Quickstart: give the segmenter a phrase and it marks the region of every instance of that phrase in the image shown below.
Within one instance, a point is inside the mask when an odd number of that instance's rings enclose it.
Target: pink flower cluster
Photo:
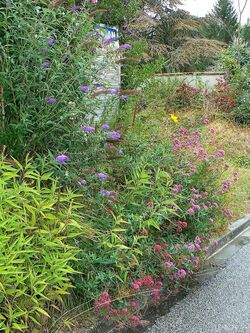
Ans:
[[[153,277],[149,275],[143,277],[139,279],[138,279],[131,284],[132,288],[137,291],[140,291],[143,287],[147,289],[153,286],[154,286],[155,283]]]
[[[174,193],[178,193],[183,189],[183,185],[181,184],[175,184],[173,187],[173,191]]]
[[[199,131],[195,131],[191,132],[185,128],[180,128],[178,133],[175,134],[173,138],[173,152],[175,153],[179,153],[185,151],[187,152],[196,158],[200,160],[208,161],[208,155],[202,143],[201,142],[201,132]],[[188,165],[189,171],[190,172],[185,174],[185,176],[190,176],[190,173],[193,174],[196,172],[196,166],[189,162]]]
[[[102,309],[109,310],[111,307],[111,299],[108,292],[103,292],[101,295],[100,299],[95,302],[95,309],[99,311]]]
[[[223,208],[222,211],[224,215],[225,216],[230,219],[232,219],[234,216],[232,212],[230,212],[232,211],[227,208]]]
[[[95,302],[95,309],[97,312],[101,312],[108,320],[115,320],[119,321],[123,320],[129,324],[129,326],[135,327],[139,325],[140,325],[141,321],[139,316],[135,315],[135,311],[137,310],[137,303],[134,301],[130,301],[130,306],[127,308],[117,309],[119,308],[113,308],[111,304],[112,303],[111,298],[108,292],[103,292],[101,295],[100,299]]]
[[[179,221],[178,224],[176,231],[179,233],[181,233],[183,230],[183,228],[187,228],[188,227],[188,223],[184,221]]]
[[[225,179],[227,180],[224,180],[222,184],[222,188],[220,190],[221,193],[226,193],[230,192],[231,188],[231,181],[229,179]]]

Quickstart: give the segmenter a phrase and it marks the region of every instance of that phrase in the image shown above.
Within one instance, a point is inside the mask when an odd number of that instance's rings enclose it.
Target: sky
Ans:
[[[217,0],[182,0],[184,5],[182,8],[188,11],[192,14],[199,16],[205,16],[213,7],[213,6],[215,2],[216,4]],[[242,19],[242,23],[246,23],[247,22],[247,18],[250,18],[250,0],[248,0],[248,3],[246,8]],[[233,0],[236,10],[238,7],[238,0]],[[246,0],[240,0],[240,2],[242,6],[245,1]]]

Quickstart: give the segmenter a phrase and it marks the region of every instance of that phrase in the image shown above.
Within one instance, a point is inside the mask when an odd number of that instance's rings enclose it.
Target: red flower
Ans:
[[[153,246],[154,250],[159,251],[163,250],[162,249],[162,246],[157,244]]]
[[[144,276],[143,279],[143,283],[145,287],[148,287],[154,285],[154,281],[152,277],[148,275],[149,276]]]
[[[149,201],[147,204],[147,207],[153,207],[154,204],[153,201]]]
[[[137,307],[137,305],[135,301],[130,301],[130,305],[132,309],[136,309]]]
[[[180,221],[179,223],[183,228],[187,228],[188,227],[188,223],[186,222],[184,222]]]
[[[128,314],[128,312],[129,312],[127,308],[123,308],[121,311],[122,314]]]
[[[109,293],[107,292],[103,292],[102,295],[103,298],[109,298]]]
[[[134,326],[135,327],[140,325],[140,318],[137,316],[132,316],[130,320],[131,320],[132,326]]]
[[[155,284],[155,286],[159,288],[163,286],[163,283],[161,281],[157,281]]]
[[[139,231],[139,235],[144,236],[148,236],[148,234],[147,230],[144,229]]]

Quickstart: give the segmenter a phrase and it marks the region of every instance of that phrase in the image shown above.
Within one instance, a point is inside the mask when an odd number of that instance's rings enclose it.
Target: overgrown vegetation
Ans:
[[[82,312],[116,322],[119,328],[141,325],[140,311],[145,301],[160,302],[163,289],[176,291],[188,285],[205,261],[208,248],[214,237],[224,231],[232,218],[243,215],[249,201],[249,192],[243,187],[249,178],[248,146],[249,132],[247,128],[239,135],[239,126],[249,125],[249,50],[243,45],[231,46],[221,53],[218,66],[227,73],[227,78],[208,91],[205,87],[196,88],[176,81],[162,82],[151,78],[165,64],[166,56],[170,59],[194,39],[199,38],[197,19],[175,9],[179,2],[175,0],[163,5],[161,1],[96,1],[69,3],[65,1],[10,1],[0,1],[1,7],[1,126],[0,139],[2,153],[0,163],[0,258],[0,329],[4,332],[50,332],[75,323]],[[100,67],[116,65],[117,61],[122,63],[122,74],[126,75],[122,88],[108,86],[100,77]],[[117,49],[112,48],[113,38],[107,40],[101,29],[95,29],[95,22],[101,20],[106,23],[119,25],[124,43]],[[102,117],[96,121],[96,116],[103,94],[110,97]],[[180,67],[203,65],[189,57],[182,63],[176,58]],[[172,51],[155,53],[152,47],[162,44]],[[147,29],[141,31],[135,24],[140,17],[141,28],[148,21]],[[146,14],[149,9],[156,13],[155,19]],[[166,42],[163,31],[171,31]],[[154,26],[156,19],[161,23]]]
[[[80,219],[79,212],[82,208],[82,204],[76,201],[79,196],[70,190],[62,189],[56,180],[52,179],[51,174],[44,171],[40,173],[27,157],[26,162],[23,166],[15,160],[7,161],[1,155],[0,166],[0,196],[1,200],[0,237],[0,255],[1,259],[0,270],[0,330],[6,332],[26,331],[31,332],[39,323],[44,325],[53,313],[63,304],[63,299],[72,285],[69,276],[75,272],[71,265],[79,251],[72,240],[80,234],[85,235],[92,233],[87,224],[79,223]]]

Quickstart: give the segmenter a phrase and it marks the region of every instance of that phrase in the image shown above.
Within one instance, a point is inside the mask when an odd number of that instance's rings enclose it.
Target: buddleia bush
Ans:
[[[61,3],[55,6],[49,6],[49,0],[29,1],[0,0],[0,55],[1,117],[0,144],[7,146],[8,152],[18,158],[25,156],[27,152],[43,154],[49,150],[67,150],[72,144],[72,138],[77,141],[76,129],[86,116],[90,117],[95,111],[98,101],[92,98],[90,92],[80,88],[93,84],[99,69],[97,63],[93,67],[95,50],[98,43],[92,19],[87,15],[85,6],[80,9],[67,3]]]

